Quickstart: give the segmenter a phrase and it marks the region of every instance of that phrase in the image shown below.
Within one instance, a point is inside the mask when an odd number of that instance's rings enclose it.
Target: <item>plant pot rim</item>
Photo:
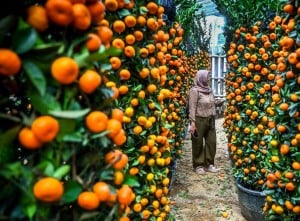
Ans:
[[[246,193],[248,193],[253,195],[265,197],[267,195],[262,191],[253,190],[246,188],[248,187],[244,187],[239,181],[236,181],[236,184],[239,189],[240,190]]]

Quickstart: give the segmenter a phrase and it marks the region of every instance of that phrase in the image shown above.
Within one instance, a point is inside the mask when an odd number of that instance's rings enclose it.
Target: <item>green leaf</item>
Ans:
[[[17,136],[18,133],[21,127],[20,126],[16,126],[0,134],[0,141],[1,139],[0,146],[0,164],[10,162],[15,156],[15,151],[14,147],[13,142]]]
[[[111,56],[120,56],[122,52],[122,50],[118,48],[114,47],[109,47],[109,48],[105,50],[105,52],[108,57]]]
[[[9,15],[5,17],[4,16],[1,20],[0,18],[0,42],[3,43],[4,41],[4,39],[8,32],[9,34],[10,32],[10,30],[14,30],[17,25],[18,21],[18,17],[15,15]]]
[[[61,110],[60,104],[56,99],[55,97],[51,95],[46,93],[44,96],[42,96],[34,91],[33,90],[29,90],[31,91],[28,91],[28,96],[30,99],[31,104],[40,112],[43,114],[47,114],[51,111],[57,110]]]
[[[19,177],[22,173],[22,166],[20,162],[16,162],[11,164],[5,165],[5,167],[4,168],[0,170],[0,174],[6,178],[8,179],[12,179],[14,177]]]
[[[131,90],[133,91],[137,92],[135,91],[139,91],[144,87],[142,86],[144,85],[140,84],[138,85]]]
[[[36,31],[21,19],[20,18],[18,27],[17,29],[13,35],[12,40],[12,46],[14,51],[19,54],[23,54],[23,53],[27,52],[34,47],[38,38]]]
[[[139,10],[140,14],[146,14],[148,11],[149,10],[145,7],[140,7]]]
[[[25,209],[25,212],[29,219],[32,219],[36,212],[37,208],[36,204],[35,203],[31,203],[31,204],[26,205],[24,209]]]
[[[78,38],[72,39],[72,43],[71,44],[68,48],[67,56],[72,57],[73,52],[75,51],[74,48],[83,42],[86,41],[87,37],[87,35],[80,35],[80,37]],[[80,54],[82,54],[81,52]]]
[[[127,9],[120,9],[122,10],[118,10],[118,14],[120,18],[122,18],[126,16],[131,14],[129,10]]]
[[[109,71],[113,68],[112,67],[110,63],[101,63],[101,70],[104,71]]]
[[[38,43],[30,52],[30,58],[33,57],[37,59],[45,61],[45,60],[49,61],[49,63],[58,55],[61,48],[65,47],[65,45],[61,42],[52,42],[50,43]],[[48,67],[51,64],[47,64]]]
[[[106,53],[102,52],[97,52],[95,53],[94,53],[86,57],[86,61],[91,62],[93,62],[98,61],[98,62],[103,60],[107,58],[107,57]]]
[[[76,200],[79,194],[81,193],[82,189],[81,185],[74,181],[70,180],[64,183],[64,193],[61,200],[62,200],[63,203],[70,203]]]
[[[74,55],[74,59],[81,69],[83,67],[88,67],[92,60],[90,60],[91,55],[90,54],[87,50],[85,51],[81,51],[83,52]]]
[[[68,174],[71,168],[70,165],[64,165],[62,166],[61,166],[57,169],[56,170],[53,175],[53,177],[56,177],[57,179],[61,179],[66,175]]]
[[[72,142],[81,143],[83,139],[83,136],[79,133],[75,133],[71,134],[67,134],[63,136],[62,140],[66,142]]]
[[[124,184],[126,184],[133,187],[139,187],[140,185],[140,184],[136,176],[126,176],[125,179]]]
[[[47,162],[46,166],[44,170],[44,174],[48,176],[53,176],[54,172],[54,166],[51,162]]]
[[[59,119],[59,123],[60,127],[59,133],[57,137],[58,141],[60,141],[64,140],[65,136],[70,134],[74,133],[74,132],[76,128],[76,120],[70,119]]]
[[[103,170],[101,173],[99,178],[101,179],[99,180],[112,180],[114,175],[114,173],[112,169],[106,169],[108,170]]]
[[[39,67],[35,65],[35,64],[28,60],[23,59],[23,65],[25,72],[30,80],[41,96],[44,96],[46,91],[46,80],[42,72],[39,68]]]
[[[50,114],[56,117],[71,119],[77,119],[82,117],[86,115],[90,110],[89,108],[85,108],[87,109],[79,110],[63,111],[56,110],[50,111],[49,110],[49,114]]]

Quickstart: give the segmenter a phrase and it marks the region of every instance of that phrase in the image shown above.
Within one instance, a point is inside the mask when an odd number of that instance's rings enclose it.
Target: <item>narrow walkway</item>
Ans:
[[[234,221],[247,221],[241,214],[238,201],[232,173],[231,166],[227,149],[227,140],[222,126],[223,120],[222,118],[216,120],[217,138],[217,154],[215,162],[216,166],[221,170],[217,173],[207,173],[201,176],[197,174],[192,170],[191,153],[191,142],[190,137],[186,137],[182,159],[178,160],[176,172],[171,186],[170,197],[173,205],[172,208],[172,213],[174,216],[176,221],[223,221],[227,220]]]

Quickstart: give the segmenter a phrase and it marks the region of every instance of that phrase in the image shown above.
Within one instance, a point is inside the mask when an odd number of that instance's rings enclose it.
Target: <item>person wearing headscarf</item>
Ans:
[[[194,84],[189,91],[189,110],[190,130],[192,142],[192,162],[193,168],[195,172],[201,175],[207,172],[211,172],[215,173],[219,170],[215,166],[214,161],[216,153],[216,139],[215,120],[216,110],[215,105],[216,101],[213,94],[212,90],[209,84],[209,72],[206,70],[199,70],[196,74],[194,80]]]

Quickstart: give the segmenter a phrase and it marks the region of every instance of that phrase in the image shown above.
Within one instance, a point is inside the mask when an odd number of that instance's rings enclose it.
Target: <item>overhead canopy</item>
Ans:
[[[222,16],[218,10],[217,11],[217,7],[215,3],[211,0],[198,0],[198,1],[202,6],[199,10],[199,14],[202,11],[204,11],[206,16],[213,16],[211,15],[218,16]]]

